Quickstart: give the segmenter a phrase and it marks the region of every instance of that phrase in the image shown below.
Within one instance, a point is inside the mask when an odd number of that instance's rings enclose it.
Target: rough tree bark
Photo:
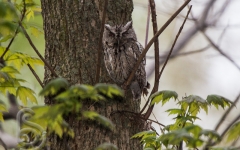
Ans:
[[[94,85],[95,83],[98,43],[100,36],[101,21],[104,6],[104,0],[41,0],[42,6],[42,11],[46,44],[45,51],[45,58],[54,69],[58,75],[67,79],[72,84],[89,84]],[[112,132],[96,123],[96,122],[77,120],[73,114],[65,118],[74,130],[75,134],[74,140],[67,136],[65,136],[61,139],[54,135],[49,138],[50,148],[68,150],[66,149],[90,150],[105,142],[109,142],[115,144],[121,150],[133,150],[142,149],[139,141],[130,139],[131,136],[136,133],[141,131],[143,127],[142,122],[128,114],[122,113],[116,113],[110,116],[110,114],[118,110],[119,111],[126,110],[134,112],[140,112],[140,100],[136,101],[132,101],[131,93],[130,95],[128,91],[124,101],[109,101],[102,104],[93,104],[89,102],[85,105],[84,109],[88,109],[96,111],[112,120],[116,127],[115,131]],[[125,23],[131,19],[131,15],[133,8],[133,4],[132,0],[109,0],[107,12],[106,22],[110,24],[118,24]],[[107,83],[114,83],[109,77],[102,62],[100,82]],[[45,71],[44,84],[56,77],[54,77],[46,67]],[[48,105],[54,103],[46,98],[45,103]]]

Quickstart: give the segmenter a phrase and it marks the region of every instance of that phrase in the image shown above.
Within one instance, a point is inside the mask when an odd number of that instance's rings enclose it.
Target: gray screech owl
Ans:
[[[110,26],[109,24],[105,24],[105,30],[104,28],[103,38],[102,43],[103,41],[104,55],[104,60],[106,68],[111,78],[120,86],[122,86],[128,78],[132,71],[137,61],[143,50],[142,46],[137,40],[136,35],[132,26],[132,21],[128,21],[126,25],[120,25]],[[142,93],[146,95],[148,93],[147,89],[150,85],[146,80],[146,74],[145,69],[146,59],[145,56],[135,74],[130,86],[134,99],[139,99]]]

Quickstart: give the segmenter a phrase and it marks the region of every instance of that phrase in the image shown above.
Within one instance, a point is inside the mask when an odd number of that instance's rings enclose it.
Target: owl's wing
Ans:
[[[135,74],[135,77],[137,81],[139,86],[140,86],[141,91],[140,92],[140,96],[141,94],[142,93],[146,95],[148,94],[147,88],[149,87],[149,84],[146,79],[146,73],[145,69],[146,61],[146,57],[143,57],[143,59],[138,69]],[[129,47],[129,52],[131,52],[133,57],[134,57],[135,62],[132,67],[132,69],[135,65],[135,64],[142,53],[143,49],[142,45],[138,42],[137,41],[133,43],[132,44],[130,49]]]
[[[142,54],[144,48],[143,47],[139,42],[136,42],[137,48],[138,46],[139,56]],[[146,57],[147,56],[143,57],[143,62],[142,60],[143,65],[146,65]],[[137,51],[136,53],[138,53]]]

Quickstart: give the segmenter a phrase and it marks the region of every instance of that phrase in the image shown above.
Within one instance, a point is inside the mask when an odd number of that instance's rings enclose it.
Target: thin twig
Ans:
[[[7,147],[3,140],[0,138],[0,142],[1,144],[0,145],[2,145],[4,149],[5,150],[7,150]]]
[[[173,44],[172,45],[171,49],[166,60],[165,61],[165,62],[159,74],[158,79],[159,81],[160,79],[165,67],[166,67],[168,61],[175,45],[178,39],[179,35],[180,35],[183,28],[190,12],[192,7],[192,5],[191,5],[188,11],[183,23],[182,24],[182,25],[179,30],[177,35],[176,36],[176,37]],[[150,105],[147,111],[144,116],[145,119],[149,118],[150,115],[154,107],[154,105]],[[151,101],[150,100],[149,98],[147,103]]]
[[[32,47],[39,57],[44,63],[48,68],[54,76],[58,77],[58,76],[51,66],[50,66],[39,52],[33,43],[31,39],[26,31],[24,27],[23,27],[21,22],[19,22],[20,27],[22,28],[23,32],[29,43]]]
[[[237,122],[240,118],[240,114],[236,117],[235,118],[232,122],[229,123],[229,127],[228,125],[220,136],[220,139],[224,139],[223,138],[232,126],[233,124]],[[218,142],[214,142],[210,144],[208,144],[204,147],[207,148],[207,147],[216,145]]]
[[[105,22],[106,16],[106,12],[108,4],[108,0],[105,0],[103,13],[102,20],[101,28],[98,46],[98,52],[97,63],[96,67],[97,65],[96,74],[96,82],[94,83],[98,83],[99,81],[101,69],[102,52],[102,40],[104,29]]]
[[[228,108],[228,109],[221,118],[220,120],[216,126],[214,130],[215,131],[217,131],[222,123],[226,118],[227,116],[234,107],[236,107],[237,102],[240,100],[240,92],[239,94],[231,106],[231,107]]]
[[[158,37],[166,28],[173,20],[185,7],[191,0],[187,0],[168,20],[159,30],[153,37],[149,42],[138,59],[138,60],[135,65],[135,66],[132,71],[130,75],[124,85],[124,89],[126,89],[128,87],[132,80],[134,76],[134,75],[143,59],[145,56],[147,52],[153,43]]]
[[[42,82],[39,77],[34,70],[28,63],[27,65],[37,80],[43,89],[44,86]]]
[[[0,59],[4,60],[3,59],[3,58],[9,49],[13,42],[19,31],[19,29],[20,25],[18,25],[17,29],[15,31],[14,35],[10,41],[3,54],[2,54]],[[20,22],[22,22],[25,16],[26,11],[26,7],[25,0],[23,0],[23,8],[21,18],[20,17]]]
[[[223,50],[220,49],[208,36],[209,35],[205,35],[207,34],[203,31],[202,32],[205,37],[209,42],[215,49],[216,50],[223,56],[229,60],[233,65],[236,65],[234,66],[238,68],[238,70],[240,70],[240,68],[236,62],[225,53],[224,54]]]
[[[147,18],[146,29],[145,42],[145,46],[144,47],[148,46],[147,45],[148,39],[149,28],[149,24],[150,20],[149,22],[150,18],[150,4],[149,3],[151,2],[148,2],[148,13]]]
[[[160,59],[159,58],[159,42],[158,37],[154,42],[154,47],[155,55],[154,53],[155,61],[155,74],[154,85],[152,90],[150,94],[151,95],[156,92],[158,91],[159,83],[158,76],[159,76],[158,72],[159,73],[160,64],[159,63]],[[155,1],[153,0],[149,0],[149,4],[151,9],[151,15],[152,19],[153,31],[154,35],[156,34],[158,29],[156,15],[156,10]],[[143,108],[140,112],[140,114],[144,111],[149,101],[149,98],[148,100]]]
[[[190,42],[193,37],[197,34],[199,30],[204,30],[208,28],[209,26],[210,25],[205,23],[210,19],[206,16],[209,16],[208,12],[210,12],[209,8],[210,9],[212,9],[213,6],[215,1],[217,0],[209,0],[202,12],[203,13],[199,13],[202,14],[200,18],[201,18],[196,24],[191,26],[188,30],[177,43],[173,51],[173,55],[179,53],[186,44]],[[153,66],[154,66],[153,61],[148,64],[148,69],[147,76],[150,76],[154,71],[154,67],[150,67]],[[159,63],[162,64],[165,62],[165,59],[161,59]],[[206,12],[208,13],[205,13]]]
[[[14,34],[14,35],[6,48],[3,54],[2,54],[0,59],[4,60],[3,59],[3,58],[9,49],[12,44],[12,43],[14,40],[17,34],[18,34],[19,26],[18,26]]]
[[[236,99],[235,99],[233,103],[223,115],[216,126],[214,130],[215,131],[217,131],[222,124],[223,122],[226,118],[230,112],[236,105],[237,103],[240,99],[240,92],[239,94]],[[207,147],[212,144],[209,144],[213,142],[211,141],[213,140],[209,139],[205,147]],[[231,123],[230,126],[232,125]]]
[[[139,113],[132,112],[130,111],[125,110],[123,111],[116,111],[111,113],[110,116],[111,116],[117,113],[121,113],[122,114],[127,113],[132,114],[137,116],[135,117],[140,117],[138,118],[145,120],[145,118],[139,115]],[[165,125],[158,122],[154,120],[148,118],[148,119],[146,120],[151,121],[161,126],[165,127]]]
[[[183,56],[199,53],[205,51],[211,47],[210,43],[209,45],[206,46],[202,48],[197,50],[193,50],[188,52],[186,52],[175,54],[170,56],[170,58],[174,58],[179,56]],[[167,54],[163,54],[164,55],[159,57],[161,58],[167,58]],[[155,57],[151,56],[147,56],[147,59],[152,59]]]
[[[154,86],[152,90],[150,95],[151,95],[156,92],[158,91],[159,83],[159,77],[158,79],[159,73],[158,75],[160,66],[159,61],[160,61],[159,56],[159,42],[158,37],[154,42],[155,59],[155,75]],[[156,15],[156,9],[154,0],[149,0],[149,2],[151,9],[152,19],[153,29],[153,33],[156,34],[158,29]]]

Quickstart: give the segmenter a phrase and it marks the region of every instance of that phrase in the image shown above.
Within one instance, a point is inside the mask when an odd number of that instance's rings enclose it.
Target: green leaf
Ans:
[[[3,36],[0,40],[0,44],[2,42],[6,42],[7,41],[13,37],[12,35],[6,35],[8,36]]]
[[[195,116],[191,116],[187,115],[188,116],[178,116],[173,119],[176,119],[182,123],[183,124],[188,121],[190,121],[192,123],[197,119],[201,120],[201,119]]]
[[[1,71],[7,73],[13,77],[15,77],[15,74],[20,74],[20,72],[18,70],[11,66],[6,66],[2,68]]]
[[[54,95],[58,93],[59,91],[63,89],[67,89],[69,85],[68,81],[66,79],[62,78],[57,78],[52,80],[40,91],[39,95],[44,96]]]
[[[41,30],[40,30],[37,28],[32,26],[30,28],[31,30],[31,34],[35,36],[36,37],[37,37],[41,34],[42,34]]]
[[[221,137],[217,132],[213,130],[203,129],[200,134],[200,137],[202,135],[206,136],[210,139],[215,140],[218,142],[221,141]]]
[[[64,104],[56,104],[52,106],[37,106],[32,108],[32,109],[34,112],[35,113],[33,117],[30,118],[31,122],[33,122],[41,126],[44,130],[48,129],[49,133],[54,132],[60,137],[62,137],[63,133],[66,133],[72,137],[74,136],[74,132],[73,131],[68,124],[63,118],[63,114],[65,113],[68,108],[66,108]]]
[[[202,98],[196,95],[190,95],[186,97],[181,101],[184,101],[190,104],[191,103],[195,101],[198,102],[202,103],[206,103],[206,101]]]
[[[111,143],[104,143],[100,145],[94,150],[118,150],[117,146]]]
[[[19,71],[23,65],[27,65],[29,64],[34,70],[34,65],[44,65],[44,63],[38,58],[32,57],[26,54],[18,52],[14,52],[16,53],[11,53],[7,56],[6,61],[7,62],[10,64],[14,65]]]
[[[228,107],[232,104],[233,104],[231,101],[226,98],[223,97],[218,95],[208,95],[207,100],[208,103],[212,105],[214,105],[218,110],[218,105],[222,107],[223,109],[227,106]]]
[[[169,115],[175,114],[182,115],[186,112],[184,110],[180,109],[169,109],[166,111],[167,113],[168,111]]]
[[[192,134],[194,138],[198,138],[202,130],[202,128],[200,126],[196,125],[192,125],[194,124],[187,126],[184,128],[189,132],[187,133],[192,133]]]
[[[19,97],[19,98],[26,107],[27,103],[27,100],[31,100],[30,101],[37,104],[37,101],[35,96],[33,95],[35,94],[34,91],[29,88],[23,86],[19,86],[17,89],[16,96]]]
[[[70,99],[75,99],[73,98],[77,99],[79,98],[83,100],[84,99],[89,99],[97,101],[100,100],[104,100],[105,98],[98,94],[96,90],[93,87],[93,86],[81,84],[80,86],[79,84],[77,85],[71,86],[69,89],[62,93],[58,95],[55,99],[59,101],[64,101]]]
[[[151,105],[156,104],[154,103],[158,103],[162,101],[162,105],[164,105],[170,98],[174,98],[176,100],[178,96],[178,95],[175,91],[171,91],[165,90],[164,91],[160,91],[155,93],[150,96],[151,101]]]
[[[4,121],[2,112],[6,112],[7,110],[5,105],[0,99],[0,121],[4,122],[2,121]]]
[[[7,110],[5,104],[0,100],[0,112],[8,111]]]
[[[183,100],[178,103],[179,104],[180,104],[182,109],[186,112],[190,113],[192,116],[196,116],[202,108],[207,114],[208,112],[208,105],[207,101],[200,97],[195,95],[189,95],[191,96],[184,97]]]
[[[157,150],[153,147],[154,148],[149,147],[142,149],[145,150]]]
[[[33,19],[34,17],[34,11],[32,10],[30,10],[26,12],[26,17],[28,22],[32,16]]]
[[[111,84],[97,83],[99,84],[96,84],[94,88],[98,91],[97,92],[106,96],[112,98],[115,96],[119,96],[123,97],[123,92],[118,86]]]
[[[84,117],[89,119],[97,121],[102,125],[109,128],[109,129],[113,130],[114,128],[114,123],[113,125],[112,121],[105,117],[95,112],[91,111],[84,111],[83,114]]]
[[[142,131],[144,132],[140,132],[132,136],[131,139],[134,138],[140,138],[144,136],[155,135],[156,135],[156,132],[152,131]]]
[[[240,136],[240,121],[239,121],[235,123],[229,130],[227,134],[227,142],[233,141],[239,138]]]

